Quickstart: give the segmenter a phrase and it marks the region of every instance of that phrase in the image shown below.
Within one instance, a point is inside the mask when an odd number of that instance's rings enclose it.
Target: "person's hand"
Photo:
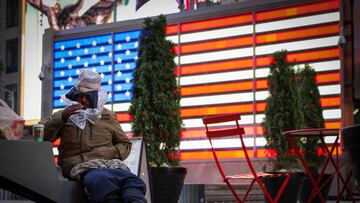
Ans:
[[[66,108],[64,110],[62,113],[62,117],[63,121],[67,121],[70,116],[74,114],[78,114],[80,112],[77,112],[77,110],[82,109],[83,106],[80,104],[75,104],[77,105],[73,105]]]

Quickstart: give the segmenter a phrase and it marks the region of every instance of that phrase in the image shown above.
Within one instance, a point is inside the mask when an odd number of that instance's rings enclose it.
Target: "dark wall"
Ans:
[[[359,13],[360,7],[360,1],[356,0],[353,0],[353,28],[354,45],[353,43],[354,49],[354,97],[356,100],[360,100],[360,11]]]

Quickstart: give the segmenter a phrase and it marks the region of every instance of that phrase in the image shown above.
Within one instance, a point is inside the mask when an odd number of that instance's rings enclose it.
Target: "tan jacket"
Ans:
[[[122,160],[124,160],[129,155],[131,148],[131,143],[125,133],[124,133],[116,119],[116,115],[111,111],[107,109],[104,109],[101,116],[101,119],[94,125],[89,122],[86,123],[86,127],[82,130],[75,125],[69,118],[67,122],[62,121],[62,110],[55,113],[46,121],[45,126],[44,140],[54,142],[57,138],[61,137],[61,141],[57,151],[59,151],[58,164],[61,166],[64,177],[70,178],[70,170],[76,165],[85,161],[96,159],[105,159],[107,160],[116,158]]]

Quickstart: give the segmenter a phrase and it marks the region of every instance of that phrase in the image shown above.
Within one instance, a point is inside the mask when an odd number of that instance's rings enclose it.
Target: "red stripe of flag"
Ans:
[[[196,31],[207,30],[217,28],[232,26],[248,24],[252,23],[253,19],[252,14],[242,14],[244,15],[228,16],[229,17],[214,18],[212,19],[199,21],[184,23],[180,25],[180,32],[183,33],[191,32]]]
[[[314,26],[307,28],[300,28],[284,31],[275,32],[257,35],[255,40],[257,45],[260,45],[270,43],[278,43],[283,41],[307,39],[307,38],[334,35],[338,35],[339,31],[339,24],[337,23],[335,24]],[[223,39],[212,40],[203,42],[196,42],[183,45],[179,46],[174,49],[176,54],[187,54],[199,52],[237,48],[249,46],[253,44],[253,36],[241,36],[243,37],[238,37]]]
[[[324,25],[308,27],[309,28],[300,28],[284,31],[267,33],[265,34],[258,34],[256,37],[256,44],[259,45],[270,43],[278,43],[284,41],[295,40],[299,40],[307,38],[311,38],[325,36],[334,35],[338,35],[339,31],[339,25],[337,22],[336,24]]]
[[[252,58],[247,58],[245,59],[236,59],[224,61],[203,63],[199,64],[185,65],[180,66],[180,74],[182,76],[197,74],[210,73],[227,71],[232,70],[248,69],[253,67],[253,62]],[[295,62],[302,63],[320,60],[339,59],[339,48],[335,48],[329,48],[325,49],[308,51],[304,51],[292,53],[290,52],[287,57],[289,61]],[[272,56],[263,56],[261,57],[256,57],[256,63],[257,67],[269,66],[272,60]]]
[[[184,129],[181,134],[181,138],[184,139],[201,139],[206,138],[206,129],[204,128],[197,128],[195,129]],[[243,127],[245,131],[245,135],[263,134],[263,127],[259,125],[249,125],[245,126],[240,126]],[[216,130],[214,129],[219,130],[224,129],[226,128],[218,127],[214,127],[209,129]]]
[[[217,94],[235,92],[250,91],[254,90],[254,82],[251,80],[247,81],[228,82],[217,84],[206,84],[190,86],[181,87],[180,90],[181,96],[193,96],[202,95]],[[316,73],[316,83],[319,85],[333,83],[340,83],[340,74],[337,70],[336,72],[324,73]],[[267,89],[268,87],[267,79],[259,79],[255,82],[256,90]]]
[[[183,151],[179,152],[180,158],[182,161],[199,160],[209,160],[213,161],[213,154],[211,150],[205,150],[207,151],[201,150],[203,151]],[[231,159],[245,158],[245,155],[243,150],[239,149],[235,150],[216,150],[216,154],[219,159],[224,159],[222,160]],[[272,150],[261,148],[259,149],[254,150],[252,149],[248,149],[247,151],[250,157],[256,157],[261,158],[272,157],[276,156],[276,152]],[[319,147],[318,154],[324,154],[323,150]],[[341,154],[342,149],[334,149],[336,150]],[[332,146],[330,146],[332,145],[328,146],[329,150],[330,150]],[[340,148],[340,145],[335,147]]]
[[[337,0],[330,0],[330,1],[308,4],[297,6],[295,6],[267,11],[265,11],[256,13],[256,20],[257,22],[273,20],[285,19],[291,17],[306,15],[315,14],[328,11],[337,10],[339,9],[339,1]]]

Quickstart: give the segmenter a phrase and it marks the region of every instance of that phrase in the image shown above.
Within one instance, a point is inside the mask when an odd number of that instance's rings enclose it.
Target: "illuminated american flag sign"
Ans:
[[[102,85],[108,93],[108,103],[112,104],[114,103],[129,102],[131,98],[132,78],[132,74],[135,67],[138,56],[139,38],[142,31],[136,30],[134,31],[102,35],[62,41],[58,41],[54,43],[54,75],[53,85],[54,89],[53,94],[53,108],[56,109],[64,107],[64,103],[60,100],[60,96],[66,93],[75,84],[77,77],[82,69],[88,69],[99,73],[102,78]]]
[[[263,136],[263,130],[261,126],[264,116],[268,91],[267,77],[272,53],[286,48],[289,52],[288,59],[302,64],[309,63],[317,72],[316,80],[319,86],[326,128],[341,127],[340,93],[340,70],[339,49],[337,45],[339,29],[339,2],[334,0],[258,12],[242,14],[182,23],[168,26],[168,35],[171,40],[178,44],[177,51],[180,63],[179,68],[181,96],[181,114],[184,120],[185,128],[182,134],[182,141],[180,145],[182,161],[209,160],[213,159],[210,149],[210,145],[206,138],[205,131],[201,118],[219,114],[240,113],[242,118],[240,122],[245,129],[246,136],[245,143],[251,149],[250,156],[263,157],[267,155],[264,146],[266,142]],[[217,155],[221,158],[235,158],[244,157],[239,139],[220,139],[213,142],[214,146],[222,151]]]
[[[261,124],[266,106],[265,100],[268,95],[267,77],[272,53],[284,49],[288,50],[288,61],[295,61],[299,64],[309,63],[317,72],[316,80],[319,87],[326,128],[337,128],[341,127],[340,93],[340,70],[339,49],[337,45],[339,30],[339,0],[334,0],[325,1],[257,12],[244,13],[228,16],[225,12],[223,17],[178,23],[167,27],[167,37],[176,44],[176,59],[181,95],[181,114],[184,120],[184,129],[181,135],[180,153],[182,161],[212,160],[212,156],[201,118],[208,116],[220,114],[238,113],[242,115],[241,124],[245,129],[245,143],[250,149],[250,155],[256,157],[262,157],[266,156],[264,147],[265,141]],[[112,96],[109,100],[111,107],[117,114],[119,122],[124,130],[131,135],[131,118],[128,112],[130,98],[129,91],[132,86],[132,72],[136,65],[138,39],[140,31],[130,32],[99,36],[59,42],[55,42],[54,61],[54,108],[60,108],[59,95],[65,92],[73,85],[73,81],[69,81],[69,77],[76,78],[74,70],[85,68],[83,59],[84,51],[83,47],[79,52],[82,63],[76,63],[76,56],[65,56],[68,51],[77,51],[76,45],[78,41],[85,40],[88,47],[92,47],[92,41],[96,38],[103,39],[95,45],[97,52],[104,45],[110,46],[114,51],[103,54],[106,59],[111,52],[113,58],[107,58],[105,66],[101,65],[99,61],[92,63],[90,68],[94,68],[100,73],[104,74],[103,86],[107,87]],[[228,159],[243,157],[239,141],[231,139],[214,140],[214,146],[220,149],[219,157]],[[67,67],[70,62],[74,62],[72,69]],[[108,39],[112,39],[114,43],[110,44]],[[89,59],[92,54],[86,54]],[[68,73],[62,75],[61,71]],[[63,51],[61,45],[65,46]],[[128,34],[133,33],[133,37]]]

